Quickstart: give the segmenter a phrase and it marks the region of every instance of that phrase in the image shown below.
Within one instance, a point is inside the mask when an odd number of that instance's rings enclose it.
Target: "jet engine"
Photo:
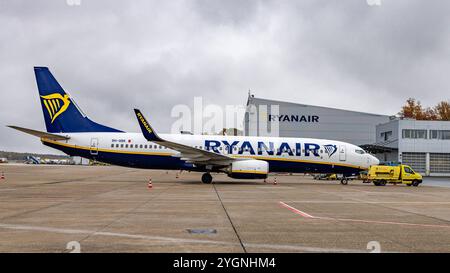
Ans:
[[[228,169],[228,176],[232,178],[243,179],[262,179],[267,178],[269,171],[269,165],[267,161],[248,159],[250,160],[242,160],[231,163]]]

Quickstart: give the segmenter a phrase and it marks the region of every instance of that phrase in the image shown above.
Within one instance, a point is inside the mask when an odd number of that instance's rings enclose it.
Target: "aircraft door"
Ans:
[[[342,161],[346,161],[346,146],[344,145],[340,145],[339,148],[339,160]]]
[[[90,150],[90,154],[93,155],[98,155],[98,138],[91,138]]]

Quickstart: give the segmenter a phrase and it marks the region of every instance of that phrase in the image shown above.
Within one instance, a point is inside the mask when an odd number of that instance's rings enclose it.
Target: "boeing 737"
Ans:
[[[136,168],[172,170],[184,170],[204,173],[201,179],[203,183],[212,183],[211,173],[226,173],[230,178],[245,179],[265,179],[270,172],[309,173],[333,173],[342,174],[344,178],[354,175],[379,163],[378,159],[366,152],[358,146],[343,142],[323,139],[267,137],[171,134],[157,134],[140,110],[134,109],[142,133],[129,133],[94,122],[84,114],[69,94],[64,91],[47,67],[34,67],[46,128],[46,132],[15,126],[8,127],[39,137],[43,144],[61,151],[71,156],[78,156],[110,164]]]

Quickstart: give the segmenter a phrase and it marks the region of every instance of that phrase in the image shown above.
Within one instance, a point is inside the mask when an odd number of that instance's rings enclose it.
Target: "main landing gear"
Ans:
[[[210,173],[205,173],[202,175],[202,179],[201,177],[202,182],[206,184],[210,184],[211,183],[213,178],[212,177]]]
[[[339,182],[343,185],[347,185],[348,183],[348,178],[344,176],[340,179],[342,180]]]

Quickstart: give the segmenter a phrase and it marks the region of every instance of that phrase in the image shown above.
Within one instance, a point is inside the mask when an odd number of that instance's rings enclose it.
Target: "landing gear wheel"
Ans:
[[[211,177],[210,173],[204,173],[201,178],[202,182],[205,184],[210,184],[212,181],[212,175]]]
[[[340,183],[343,185],[347,185],[348,183],[348,179],[346,178],[342,178]]]

